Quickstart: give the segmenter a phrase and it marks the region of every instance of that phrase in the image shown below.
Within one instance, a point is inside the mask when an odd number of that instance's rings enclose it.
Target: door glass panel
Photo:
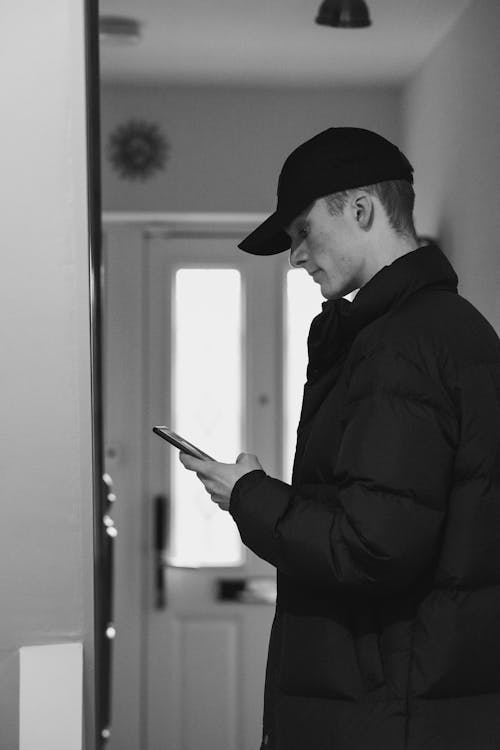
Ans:
[[[217,460],[233,463],[242,446],[242,301],[240,273],[236,269],[220,268],[182,268],[176,272],[174,286],[172,380],[172,425],[174,430]],[[228,512],[223,511],[213,502],[193,472],[187,472],[178,460],[178,451],[172,448],[172,519],[170,564],[191,567],[240,565],[243,561],[242,546],[236,526]]]

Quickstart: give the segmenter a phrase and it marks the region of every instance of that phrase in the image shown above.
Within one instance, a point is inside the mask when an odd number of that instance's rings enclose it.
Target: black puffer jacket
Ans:
[[[245,544],[278,570],[278,601],[270,642],[265,695],[263,748],[275,750],[500,750],[500,342],[493,328],[474,307],[457,293],[457,276],[439,248],[429,245],[405,255],[379,271],[358,293],[352,304],[342,299],[324,303],[322,313],[313,321],[309,338],[310,358],[291,486],[254,470],[235,484],[229,508]]]

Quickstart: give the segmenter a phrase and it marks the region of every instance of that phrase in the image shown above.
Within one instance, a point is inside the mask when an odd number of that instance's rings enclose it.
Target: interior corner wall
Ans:
[[[320,88],[251,88],[140,86],[108,85],[102,86],[103,201],[104,209],[110,211],[272,212],[275,208],[277,180],[283,161],[293,148],[316,133],[333,125],[350,125],[374,129],[399,144],[402,136],[400,90],[382,87]],[[116,128],[133,119],[141,119],[159,125],[169,141],[170,153],[165,171],[144,181],[123,179],[111,168],[108,156],[109,136]]]
[[[497,0],[473,0],[458,21],[409,83],[403,95],[403,116],[407,152],[415,167],[416,221],[419,232],[436,237],[456,270],[460,280],[459,292],[469,299],[488,319],[500,334],[500,256],[499,247],[500,225],[500,183],[499,174],[500,152],[500,45],[498,40],[500,31],[500,5]]]
[[[0,306],[0,338],[2,342],[1,387],[2,397],[0,475],[0,743],[1,750],[16,750],[19,745],[19,647],[66,642],[84,642],[87,750],[94,747],[92,738],[93,692],[93,548],[88,232],[84,20],[84,0],[53,0],[48,4],[33,0],[21,0],[2,4],[2,27],[7,30],[0,49],[0,88],[2,92],[2,167],[0,171],[0,194],[2,210],[2,264]]]

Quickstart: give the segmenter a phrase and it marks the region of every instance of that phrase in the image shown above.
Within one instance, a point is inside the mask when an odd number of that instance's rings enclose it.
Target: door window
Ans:
[[[233,462],[242,445],[242,348],[243,334],[241,273],[233,268],[179,268],[174,278],[172,328],[173,335],[171,412],[176,431],[208,454],[221,461]],[[173,497],[170,564],[189,567],[241,565],[243,556],[242,545],[235,525],[228,513],[221,511],[215,503],[208,502],[205,490],[193,472],[187,472],[179,462],[177,452],[172,449],[171,476]]]

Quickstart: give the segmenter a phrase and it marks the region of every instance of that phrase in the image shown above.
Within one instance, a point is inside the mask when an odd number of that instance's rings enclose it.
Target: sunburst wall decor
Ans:
[[[167,140],[159,126],[153,123],[137,119],[132,119],[116,128],[109,136],[107,155],[112,166],[122,178],[132,180],[145,180],[165,168],[170,148]]]

